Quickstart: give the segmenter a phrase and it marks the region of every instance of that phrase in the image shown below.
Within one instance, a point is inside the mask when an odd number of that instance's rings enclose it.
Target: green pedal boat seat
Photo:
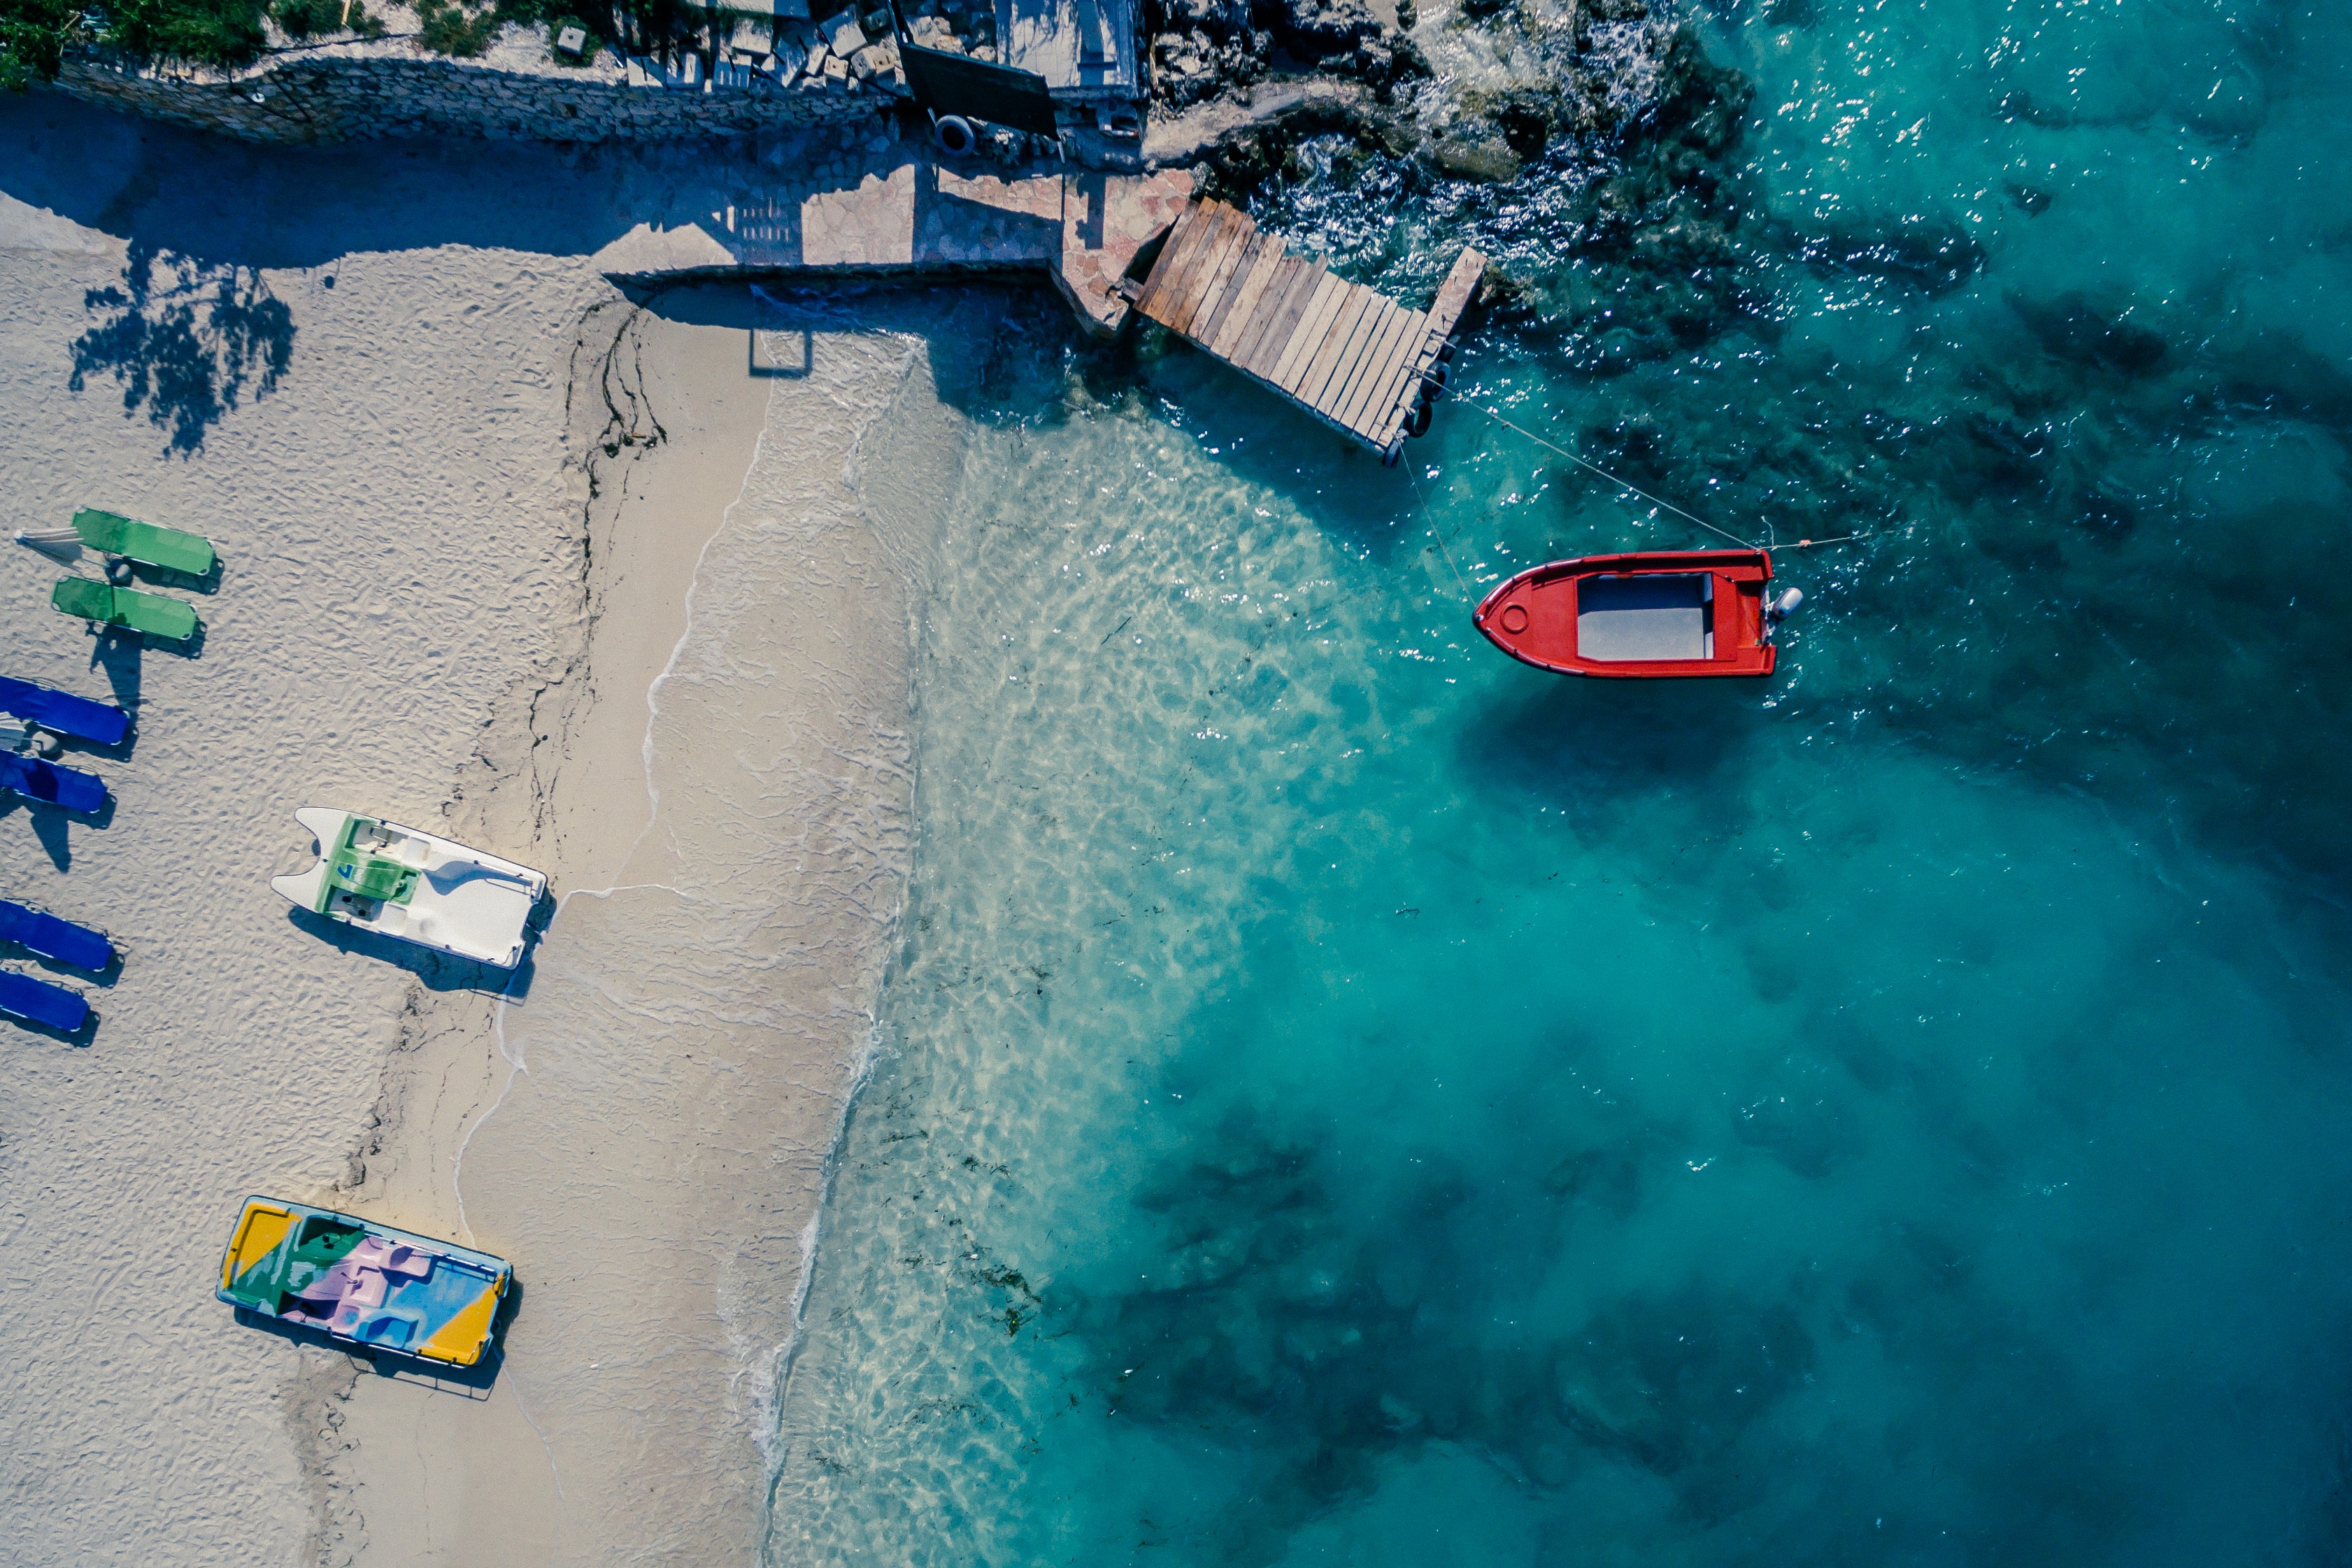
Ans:
[[[202,536],[138,521],[96,509],[80,509],[73,515],[72,527],[84,543],[95,551],[201,578],[211,571],[217,559],[212,543]]]
[[[53,587],[52,605],[63,613],[173,640],[184,640],[195,634],[200,621],[193,609],[179,601],[136,590],[118,588],[88,579],[66,578]]]

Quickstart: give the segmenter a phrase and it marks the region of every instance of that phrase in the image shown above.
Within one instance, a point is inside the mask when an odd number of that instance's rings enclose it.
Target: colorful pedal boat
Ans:
[[[78,993],[48,982],[9,971],[0,971],[0,1012],[68,1033],[79,1029],[88,1017],[88,1001]]]
[[[1506,654],[1537,668],[1559,673],[1614,678],[1675,678],[1770,675],[1778,652],[1769,639],[1763,589],[1772,574],[1769,554],[1759,549],[1598,555],[1552,563],[1519,574],[1494,589],[1473,613],[1475,627]]]
[[[397,939],[500,967],[512,968],[523,958],[529,918],[546,889],[545,874],[416,829],[331,808],[306,807],[296,812],[297,820],[314,836],[319,862],[307,871],[273,878],[270,887],[290,901],[320,915]]]
[[[329,1210],[254,1195],[247,1199],[223,1259],[217,1300],[266,1316],[320,1330],[338,1340],[455,1366],[475,1366],[488,1351],[497,1311],[512,1281],[512,1267],[496,1257]]]
[[[16,679],[0,677],[0,710],[51,731],[107,746],[121,743],[128,731],[129,715],[120,708]]]

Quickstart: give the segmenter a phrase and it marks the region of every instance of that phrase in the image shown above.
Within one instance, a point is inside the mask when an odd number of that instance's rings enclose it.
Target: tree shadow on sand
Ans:
[[[144,409],[151,423],[168,432],[167,451],[187,458],[201,449],[209,426],[238,405],[249,389],[256,401],[272,392],[289,363],[295,328],[289,308],[271,294],[257,269],[225,263],[206,263],[160,249],[150,241],[132,240],[121,284],[86,291],[84,308],[100,319],[74,342],[70,388],[79,393],[91,374],[111,374],[121,383],[126,416]]]

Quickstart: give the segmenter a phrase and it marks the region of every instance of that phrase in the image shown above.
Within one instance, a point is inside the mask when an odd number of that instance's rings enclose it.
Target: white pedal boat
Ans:
[[[545,874],[414,828],[330,808],[306,807],[296,813],[297,820],[315,837],[319,862],[308,870],[272,879],[271,888],[294,904],[336,921],[436,950],[510,969],[524,956],[526,923],[547,886]]]

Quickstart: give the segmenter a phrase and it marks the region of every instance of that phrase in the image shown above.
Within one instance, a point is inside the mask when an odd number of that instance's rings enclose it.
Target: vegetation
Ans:
[[[263,0],[107,0],[105,41],[136,57],[225,68],[242,66],[257,58],[268,42]]]
[[[299,44],[346,36],[382,37],[385,23],[360,0],[0,0],[0,90],[23,90],[31,81],[54,79],[69,48],[96,41],[139,59],[231,69],[253,63],[272,47],[272,22],[280,35]],[[416,40],[425,48],[455,57],[478,57],[493,42],[503,26],[546,24],[551,36],[564,26],[580,26],[588,36],[583,63],[617,38],[635,38],[635,47],[667,58],[697,31],[704,18],[679,0],[611,0],[604,6],[576,0],[415,0],[420,24]]]
[[[0,0],[0,89],[23,91],[32,79],[53,79],[66,47],[79,37],[82,26],[80,10],[69,0]]]
[[[418,40],[425,47],[444,55],[463,58],[478,57],[494,38],[507,19],[497,4],[477,12],[469,12],[462,0],[417,0],[421,25]]]
[[[346,31],[362,37],[379,37],[386,31],[381,19],[366,11],[362,0],[276,0],[271,13],[283,33],[298,42]]]

